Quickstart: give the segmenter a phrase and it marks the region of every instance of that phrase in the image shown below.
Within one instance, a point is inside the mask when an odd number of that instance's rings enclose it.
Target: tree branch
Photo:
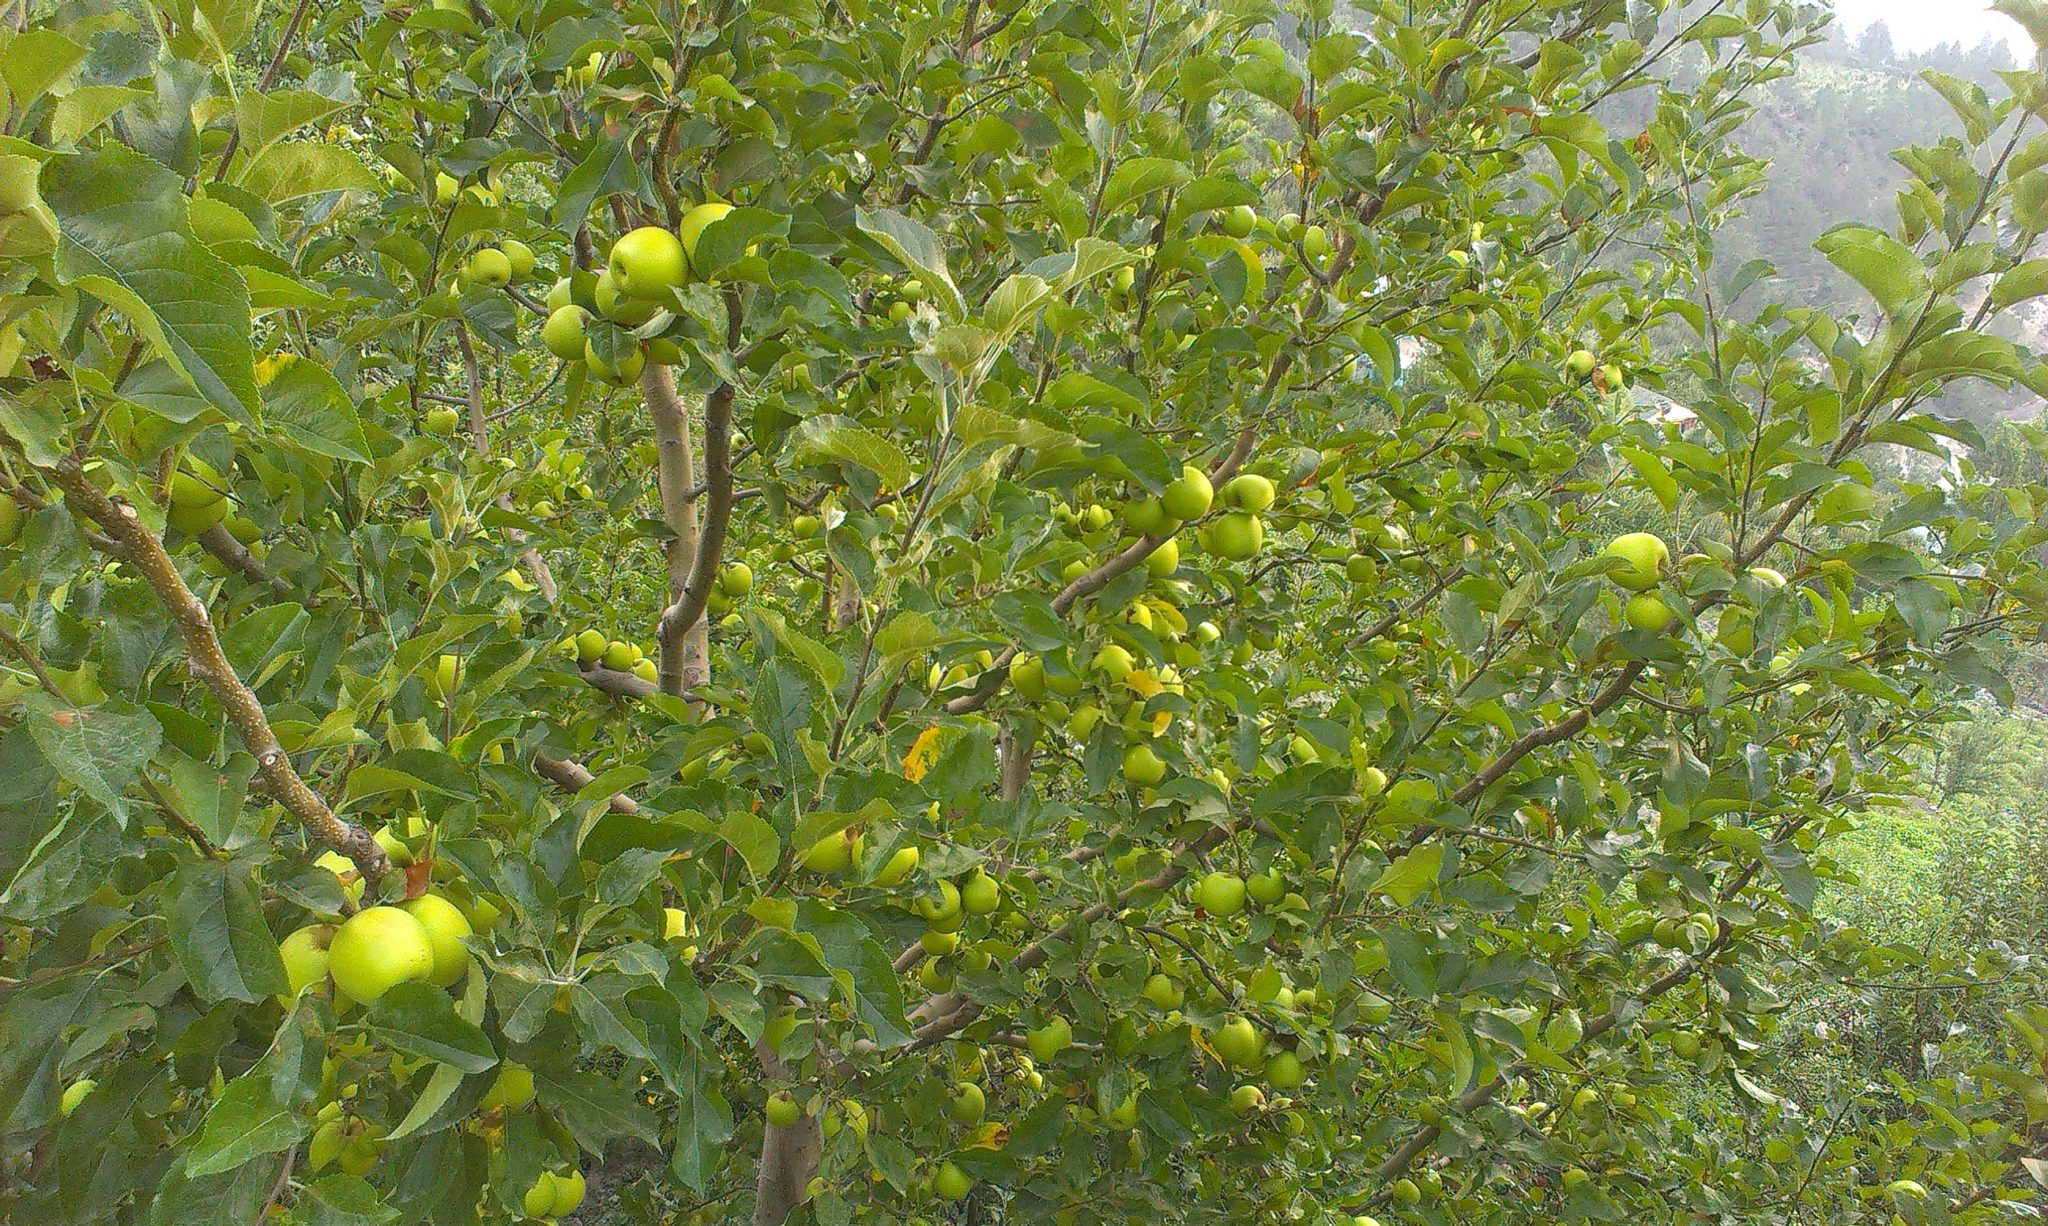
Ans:
[[[204,604],[191,592],[157,537],[143,527],[131,508],[116,505],[86,477],[75,454],[45,472],[75,510],[91,520],[124,546],[127,557],[177,625],[185,644],[191,672],[216,696],[245,748],[255,757],[265,789],[319,842],[346,855],[357,867],[374,896],[377,882],[389,866],[384,852],[369,832],[339,818],[304,782],[277,741],[258,698],[238,677],[223,651]]]

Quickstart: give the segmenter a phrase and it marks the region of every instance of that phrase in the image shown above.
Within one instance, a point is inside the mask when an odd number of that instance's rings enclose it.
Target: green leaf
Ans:
[[[0,77],[7,85],[16,114],[23,111],[50,87],[63,78],[86,57],[87,49],[55,30],[40,26],[14,35],[0,50]]]
[[[599,141],[588,156],[564,177],[551,215],[553,223],[563,234],[572,236],[583,224],[594,201],[615,194],[637,194],[644,181],[626,136],[608,136]]]
[[[1435,885],[1440,872],[1445,851],[1441,844],[1432,843],[1407,853],[1387,866],[1369,888],[1369,892],[1387,894],[1397,905],[1406,906]]]
[[[884,489],[901,490],[910,482],[912,472],[908,459],[894,442],[845,416],[825,414],[806,419],[793,434],[795,457],[799,462],[812,462],[824,458],[853,464],[874,472]]]
[[[233,833],[256,768],[254,756],[238,751],[221,767],[180,754],[173,757],[166,771],[169,792],[183,816],[218,846],[226,844]]]
[[[265,922],[260,895],[247,865],[205,859],[185,865],[173,879],[169,915],[169,933],[174,955],[195,993],[208,1002],[229,999],[253,1003],[286,991],[288,983],[275,940]]]
[[[309,1211],[310,1226],[386,1226],[399,1220],[400,1210],[383,1202],[376,1188],[363,1179],[334,1171],[322,1176],[306,1187],[304,1194],[295,1207],[302,1211]]]
[[[630,1136],[657,1145],[658,1133],[654,1118],[630,1090],[597,1073],[538,1067],[535,1071],[539,1104],[554,1111],[582,1147],[594,1153],[602,1153],[610,1140]]]
[[[480,1073],[498,1063],[497,1053],[480,1027],[457,1014],[455,1001],[446,991],[418,981],[398,984],[371,1005],[368,1015],[371,1028],[383,1042],[400,1051],[426,1057],[468,1073]]]
[[[744,810],[736,808],[729,812],[720,824],[718,830],[720,836],[740,854],[751,874],[758,879],[773,870],[780,856],[781,844],[774,827],[762,819]]]
[[[870,210],[856,207],[855,217],[857,227],[914,270],[939,297],[945,312],[957,318],[966,312],[963,299],[947,268],[944,252],[932,231],[915,220],[889,209]]]
[[[355,405],[334,376],[318,362],[295,358],[284,362],[261,388],[266,421],[294,444],[317,454],[358,464],[370,463],[369,448]]]
[[[247,89],[236,99],[237,121],[241,137],[241,150],[247,156],[254,157],[297,128],[317,123],[347,108],[347,104],[311,90],[281,89],[266,94]]]
[[[1121,163],[1111,175],[1103,193],[1102,212],[1104,216],[1113,216],[1126,205],[1151,192],[1180,186],[1192,180],[1194,172],[1183,162],[1161,157],[1137,157]]]
[[[1851,224],[1833,228],[1816,240],[1814,247],[1866,289],[1888,316],[1898,317],[1921,305],[1929,295],[1930,283],[1926,267],[1912,249],[1886,234],[1867,226]]]
[[[325,192],[347,190],[376,190],[380,181],[358,155],[341,146],[311,141],[285,141],[272,145],[243,166],[235,178],[237,185],[273,205]]]
[[[285,1105],[276,1102],[271,1095],[271,1077],[260,1067],[228,1083],[206,1114],[198,1137],[186,1153],[185,1170],[188,1177],[201,1178],[235,1169],[254,1158],[282,1151],[300,1142],[309,1130],[309,1121]]]
[[[1645,448],[1632,445],[1622,445],[1615,448],[1630,464],[1666,511],[1674,510],[1679,492],[1676,480],[1660,458]]]
[[[106,707],[74,708],[41,693],[28,695],[25,726],[44,760],[56,772],[113,814],[125,826],[129,812],[124,794],[161,743],[161,728],[148,712],[124,712]]]
[[[147,338],[170,365],[220,411],[248,425],[258,416],[247,291],[238,273],[190,235],[181,180],[169,168],[115,144],[92,152],[53,157],[42,172],[42,194],[57,219],[62,240],[57,252],[57,275],[115,307]]]
[[[780,645],[830,688],[838,685],[845,671],[845,662],[828,647],[792,627],[785,618],[772,610],[763,608],[757,614],[769,628]]]

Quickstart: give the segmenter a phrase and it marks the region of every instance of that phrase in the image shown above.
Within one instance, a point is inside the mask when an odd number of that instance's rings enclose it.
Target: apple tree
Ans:
[[[1952,113],[1907,151],[1896,221],[1830,229],[1821,248],[1865,293],[1834,312],[1769,306],[1769,269],[1715,267],[1714,231],[1768,172],[1739,146],[1755,91],[1788,72],[1827,14],[1793,0],[1314,0],[444,1],[16,0],[0,52],[0,1213],[12,1221],[452,1223],[621,1215],[670,1222],[1996,1222],[2038,1189],[2048,1018],[2013,950],[1937,966],[1815,914],[1856,815],[1912,797],[1917,753],[2040,627],[2043,486],[1980,474],[1973,431],[1928,411],[1943,392],[2048,381],[1999,320],[2048,290],[2048,84],[2026,72],[2001,96],[1936,75]],[[1911,1068],[1811,1077],[1840,1041],[1800,1017],[1819,993],[1913,992],[1996,1024],[1949,1027]],[[2004,0],[2045,38],[2048,8]]]

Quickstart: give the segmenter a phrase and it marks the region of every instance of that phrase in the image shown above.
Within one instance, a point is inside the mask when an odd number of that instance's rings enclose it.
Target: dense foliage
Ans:
[[[1923,410],[1959,380],[2042,390],[2048,369],[1993,328],[2048,288],[2048,83],[1941,86],[1959,135],[1908,148],[1896,225],[1833,228],[1820,250],[1868,296],[1838,312],[1716,295],[1714,235],[1765,173],[1735,142],[1756,91],[1784,74],[1826,14],[1792,1],[1197,3],[439,0],[433,5],[21,2],[0,45],[0,825],[0,1214],[17,1221],[507,1222],[618,1204],[632,1221],[1996,1222],[2040,1191],[2048,1017],[2012,944],[1914,950],[1814,905],[1860,817],[1907,804],[1938,730],[2005,684],[2006,655],[2041,629],[2042,440],[2012,435],[1995,465],[1972,429]],[[1842,1018],[1932,983],[1941,996],[1918,1053],[1843,1060]],[[2048,7],[2004,1],[2046,39]]]

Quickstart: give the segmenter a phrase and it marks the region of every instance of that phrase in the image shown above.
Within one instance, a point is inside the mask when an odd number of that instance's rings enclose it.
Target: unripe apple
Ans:
[[[900,884],[916,869],[920,858],[919,848],[913,845],[897,848],[874,878],[873,885],[888,887]]]
[[[546,319],[541,332],[543,345],[553,355],[564,362],[582,360],[587,345],[586,324],[588,312],[581,306],[572,303],[554,309]]]
[[[231,508],[224,493],[213,484],[188,472],[180,471],[172,474],[167,520],[172,527],[190,536],[197,536],[226,518]]]
[[[514,1111],[522,1109],[535,1097],[535,1082],[530,1069],[506,1061],[478,1106],[482,1111],[501,1110]]]
[[[1125,749],[1122,760],[1122,771],[1125,779],[1132,784],[1143,787],[1157,786],[1166,776],[1166,764],[1147,744],[1134,744]]]
[[[279,942],[279,952],[287,974],[288,991],[278,999],[287,1005],[308,985],[325,985],[329,969],[329,948],[335,929],[330,924],[314,924],[296,930]]]
[[[789,521],[792,535],[799,539],[807,539],[821,535],[823,530],[823,522],[817,515],[801,514]]]
[[[1626,379],[1622,366],[1611,363],[1600,367],[1600,373],[1607,392],[1614,392],[1620,390],[1626,386]]]
[[[1627,623],[1637,630],[1662,633],[1676,621],[1676,615],[1662,597],[1653,592],[1640,592],[1627,599],[1624,612]]]
[[[1217,641],[1221,636],[1221,629],[1212,621],[1204,620],[1195,626],[1192,633],[1194,640],[1199,644],[1205,645]]]
[[[433,958],[429,981],[441,987],[451,986],[465,975],[471,958],[462,940],[473,934],[470,922],[462,912],[445,898],[435,894],[424,894],[403,904],[403,908],[417,920],[427,935]]]
[[[421,429],[423,433],[440,437],[448,437],[454,434],[460,421],[460,416],[454,408],[445,406],[428,410],[423,416]]]
[[[985,1111],[985,1095],[980,1086],[970,1081],[957,1082],[947,1104],[948,1112],[956,1122],[969,1127],[980,1121]]]
[[[1238,1016],[1229,1019],[1209,1035],[1210,1045],[1222,1059],[1233,1065],[1246,1068],[1259,1067],[1264,1047],[1264,1037],[1248,1019]]]
[[[802,1116],[801,1108],[791,1093],[785,1089],[771,1094],[766,1102],[765,1115],[768,1123],[776,1127],[787,1128],[796,1124]]]
[[[754,576],[751,568],[745,562],[734,562],[720,568],[718,576],[719,587],[730,597],[739,598],[750,594],[754,585]]]
[[[1412,1206],[1419,1203],[1422,1198],[1420,1187],[1411,1179],[1403,1178],[1396,1181],[1390,1189],[1391,1198],[1398,1204]]]
[[[993,913],[1000,904],[1000,888],[996,880],[978,868],[960,888],[959,894],[961,906],[968,914],[980,916]]]
[[[604,668],[616,671],[626,671],[639,658],[640,652],[631,644],[618,640],[611,640],[605,646],[599,658]]]
[[[336,1161],[347,1143],[347,1130],[345,1122],[337,1118],[322,1123],[315,1129],[307,1144],[307,1168],[316,1174]]]
[[[972,1189],[975,1181],[953,1162],[949,1160],[941,1163],[932,1176],[932,1187],[934,1192],[943,1199],[950,1202],[956,1202],[964,1199]]]
[[[1589,350],[1579,349],[1572,352],[1566,359],[1566,369],[1573,379],[1584,380],[1591,375],[1597,363],[1595,355]]]
[[[1224,233],[1233,238],[1242,239],[1250,235],[1256,223],[1257,214],[1251,205],[1239,205],[1222,211],[1219,216],[1219,224]]]
[[[940,880],[934,883],[936,891],[919,896],[914,905],[915,912],[936,928],[947,931],[947,925],[959,926],[951,923],[962,915],[960,891],[949,881]]]
[[[1246,882],[1235,874],[1218,869],[1202,877],[1196,884],[1193,894],[1195,904],[1210,915],[1222,918],[1234,916],[1244,909],[1247,893]]]
[[[660,303],[649,299],[636,297],[625,292],[608,269],[597,277],[593,290],[593,302],[600,314],[628,328],[635,328],[649,321],[660,308]]]
[[[732,205],[723,202],[711,201],[698,205],[687,212],[679,223],[677,232],[686,256],[686,261],[691,273],[700,279],[706,278],[710,270],[697,267],[697,249],[702,232],[712,223],[722,219],[732,212]]]
[[[352,904],[360,901],[364,885],[356,865],[349,859],[338,852],[329,850],[316,858],[315,863],[335,874],[341,885],[343,896]]]
[[[1306,1071],[1299,1057],[1292,1052],[1284,1049],[1276,1052],[1267,1060],[1264,1073],[1267,1083],[1275,1088],[1284,1090],[1298,1088],[1306,1081]]]
[[[1110,683],[1122,684],[1136,666],[1129,651],[1116,643],[1108,643],[1098,650],[1091,663],[1091,670],[1100,674]]]
[[[550,1172],[542,1171],[521,1200],[526,1214],[529,1218],[546,1218],[552,1216],[557,1196],[556,1176]]]
[[[507,239],[499,241],[498,248],[507,259],[512,280],[523,280],[530,276],[536,262],[535,254],[530,247],[520,241]]]
[[[1669,549],[1660,538],[1651,533],[1635,532],[1616,537],[1603,551],[1603,555],[1623,559],[1628,565],[1610,575],[1619,586],[1638,592],[1647,591],[1659,582],[1669,562]]]
[[[684,284],[687,271],[687,254],[682,240],[662,227],[643,226],[630,231],[615,241],[609,253],[607,269],[618,289],[628,296],[646,299],[665,300],[672,289]]]
[[[586,628],[574,637],[577,659],[586,664],[599,661],[606,652],[608,644],[603,634],[594,628]]]
[[[652,683],[657,682],[659,674],[658,667],[652,659],[642,658],[631,665],[628,671],[637,678]]]
[[[459,656],[449,653],[443,653],[438,658],[434,667],[423,679],[424,688],[429,697],[438,701],[446,701],[456,690],[461,673]]]
[[[1185,991],[1181,985],[1163,972],[1155,972],[1146,979],[1142,990],[1143,994],[1150,1003],[1163,1010],[1177,1009],[1185,1001]]]
[[[1261,519],[1255,514],[1247,512],[1232,512],[1222,516],[1209,525],[1208,546],[1219,557],[1233,561],[1244,561],[1256,556],[1263,544],[1264,531]]]
[[[606,362],[597,353],[593,344],[586,338],[584,350],[584,359],[592,375],[604,381],[617,385],[626,385],[638,378],[645,364],[645,356],[637,345],[626,350],[615,365]]]
[[[1025,1038],[1026,1046],[1033,1059],[1041,1063],[1050,1062],[1061,1052],[1067,1049],[1072,1043],[1072,1033],[1071,1026],[1064,1017],[1054,1016],[1042,1026],[1026,1031]]]
[[[60,1096],[59,1103],[60,1117],[69,1117],[83,1101],[96,1087],[96,1080],[89,1078],[82,1078],[65,1087]]]
[[[551,1216],[559,1218],[573,1213],[583,1201],[586,1190],[586,1181],[580,1169],[572,1169],[555,1175],[555,1196]]]
[[[460,192],[460,181],[455,177],[445,172],[437,172],[434,181],[434,198],[436,203],[446,203],[454,199]]]
[[[1179,546],[1177,540],[1168,538],[1146,558],[1147,573],[1154,579],[1166,579],[1173,575],[1179,564]]]
[[[1246,879],[1246,890],[1251,899],[1263,906],[1269,906],[1279,902],[1287,893],[1285,880],[1278,871],[1270,869],[1253,875]]]
[[[509,284],[512,278],[512,265],[505,251],[495,248],[482,248],[471,254],[462,271],[461,278],[469,284],[492,288],[499,288]]]
[[[392,906],[374,906],[359,912],[339,926],[329,945],[329,970],[337,987],[353,1000],[373,1002],[398,983],[429,978],[434,969],[434,953],[427,930],[410,913]]]
[[[1311,262],[1320,262],[1330,253],[1331,245],[1327,231],[1320,225],[1309,225],[1302,232],[1301,243],[1303,253]]]
[[[1214,489],[1205,471],[1196,465],[1184,465],[1181,476],[1168,484],[1160,495],[1161,506],[1170,517],[1183,521],[1194,520],[1208,513],[1214,501]]]
[[[805,868],[821,874],[838,875],[850,871],[859,861],[861,849],[861,837],[856,830],[850,828],[818,840],[805,852],[802,862]]]
[[[1263,512],[1273,504],[1278,494],[1271,480],[1257,473],[1242,473],[1228,480],[1216,494],[1220,505],[1228,509],[1253,513]]]

